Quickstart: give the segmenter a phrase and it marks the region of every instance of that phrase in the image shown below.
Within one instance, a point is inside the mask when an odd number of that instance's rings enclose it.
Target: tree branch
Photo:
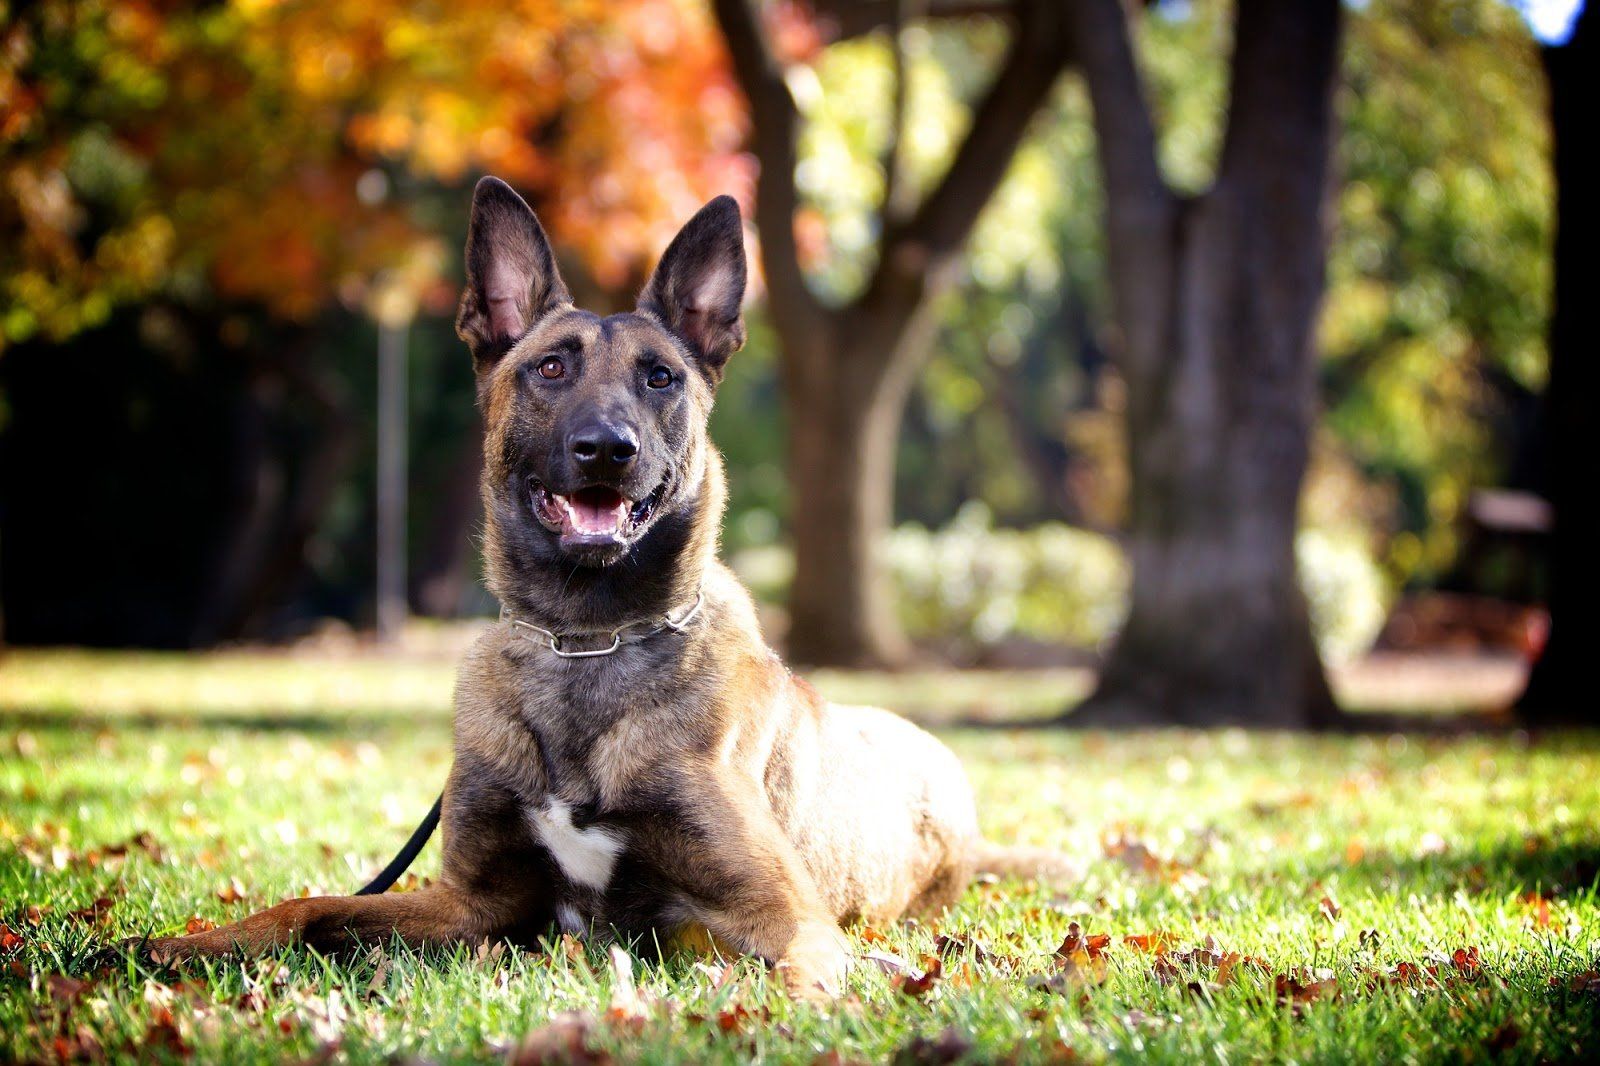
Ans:
[[[1118,0],[1075,0],[1067,5],[1074,54],[1090,92],[1099,158],[1105,186],[1111,243],[1166,230],[1174,200],[1159,167],[1154,127],[1134,54],[1125,12]]]
[[[794,336],[815,328],[820,309],[806,284],[794,235],[794,217],[798,202],[795,175],[797,160],[798,111],[779,62],[770,50],[750,0],[714,0],[713,7],[729,52],[735,76],[748,100],[752,126],[750,146],[760,165],[756,193],[755,218],[759,232],[762,265],[769,292],[769,309],[779,331]]]
[[[888,30],[892,55],[894,84],[889,138],[883,151],[881,167],[884,178],[884,191],[880,211],[881,229],[886,230],[901,209],[900,165],[901,145],[906,122],[908,99],[908,75],[903,36],[906,22],[917,13],[911,10],[917,0],[893,0]]]
[[[908,220],[887,225],[881,241],[879,262],[860,302],[864,305],[889,300],[902,304],[909,312],[920,302],[929,274],[941,270],[966,241],[980,213],[1002,179],[1027,129],[1067,62],[1066,37],[1048,2],[1024,8],[1008,52],[991,86],[974,109],[971,125],[943,178]]]

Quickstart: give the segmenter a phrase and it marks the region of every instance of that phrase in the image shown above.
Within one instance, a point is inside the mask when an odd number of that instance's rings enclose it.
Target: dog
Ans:
[[[443,858],[438,881],[414,892],[289,900],[232,925],[143,945],[164,962],[204,954],[267,952],[301,942],[323,951],[396,937],[419,947],[502,938],[531,942],[550,932],[692,942],[767,960],[796,997],[837,995],[853,958],[841,926],[943,911],[980,871],[1043,877],[1067,868],[1052,854],[994,846],[979,835],[972,791],[955,754],[928,733],[885,710],[829,705],[763,642],[751,597],[716,556],[726,493],[723,461],[707,437],[708,414],[730,356],[743,346],[746,267],[740,209],[726,195],[708,202],[671,241],[632,312],[604,317],[575,308],[537,216],[507,184],[486,176],[475,189],[457,331],[471,350],[486,433],[482,481],[487,582],[504,611],[464,658],[455,693],[454,760],[442,802]]]

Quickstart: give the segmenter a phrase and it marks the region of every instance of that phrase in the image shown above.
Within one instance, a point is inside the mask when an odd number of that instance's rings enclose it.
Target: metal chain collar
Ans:
[[[509,621],[518,635],[536,644],[546,646],[559,658],[572,659],[603,657],[616,653],[623,645],[623,634],[648,623],[627,623],[610,631],[611,646],[586,651],[567,651],[562,648],[562,638],[556,633],[527,621],[516,618],[502,605],[500,616],[502,621]],[[697,617],[704,603],[703,589],[698,591],[694,602],[682,616],[675,618],[669,613],[652,626],[637,633],[637,639],[644,639],[665,631],[680,632]],[[569,638],[588,634],[568,634]]]

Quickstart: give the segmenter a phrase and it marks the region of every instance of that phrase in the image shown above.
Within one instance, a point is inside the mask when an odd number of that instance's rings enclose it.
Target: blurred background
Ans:
[[[1592,20],[1576,0],[1363,0],[1341,4],[988,0],[535,0],[41,1],[0,5],[0,644],[203,650],[244,646],[359,653],[454,651],[497,609],[479,581],[479,439],[470,360],[452,325],[472,182],[493,172],[520,189],[548,227],[580,306],[627,309],[670,235],[709,196],[730,191],[745,205],[756,269],[748,346],[733,362],[712,423],[733,483],[723,553],[762,600],[768,635],[808,667],[1040,671],[1035,703],[1063,709],[1088,692],[1099,720],[1326,727],[1343,719],[1336,706],[1517,708],[1529,722],[1577,718],[1561,633],[1594,584],[1580,504],[1593,356],[1561,258],[1593,232],[1590,164],[1567,150],[1594,75]]]

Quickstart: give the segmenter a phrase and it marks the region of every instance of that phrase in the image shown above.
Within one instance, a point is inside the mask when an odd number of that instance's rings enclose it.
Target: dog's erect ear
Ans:
[[[688,222],[669,245],[639,299],[639,309],[656,315],[667,327],[688,343],[713,384],[720,381],[726,360],[745,343],[745,329],[741,314],[747,275],[741,218],[736,201],[725,195],[711,200]]]
[[[476,185],[465,255],[467,282],[459,306],[456,327],[458,336],[468,344],[479,373],[493,366],[544,314],[572,300],[557,269],[551,247],[534,212],[510,186],[495,177],[484,177]]]

